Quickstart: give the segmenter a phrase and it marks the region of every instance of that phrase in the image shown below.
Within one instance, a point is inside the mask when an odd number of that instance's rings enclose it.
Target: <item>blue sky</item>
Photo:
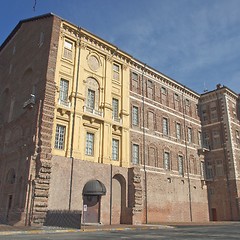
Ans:
[[[199,93],[203,93],[204,89],[213,90],[218,83],[227,86],[237,93],[240,93],[240,0],[38,0],[34,12],[33,8],[35,0],[5,0],[1,2],[0,15],[1,22],[0,29],[0,45],[20,20],[51,12],[75,24],[84,28],[119,47],[141,61]]]

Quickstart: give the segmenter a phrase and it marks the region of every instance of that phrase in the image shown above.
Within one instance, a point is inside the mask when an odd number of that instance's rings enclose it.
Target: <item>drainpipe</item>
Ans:
[[[79,32],[79,42],[76,43],[79,43],[78,57],[78,61],[76,66],[77,66],[76,84],[75,90],[74,103],[73,115],[72,126],[71,134],[72,132],[71,138],[70,153],[71,163],[70,180],[69,200],[69,210],[71,210],[72,193],[73,175],[74,160],[73,155],[73,148],[74,134],[75,124],[76,106],[78,86],[79,78],[80,59],[80,38],[81,28],[78,28]]]
[[[186,123],[186,113],[185,113],[186,111],[184,101],[184,92],[186,88],[184,85],[184,89],[182,93],[182,101],[183,111],[184,127],[185,149],[186,161],[187,173],[188,187],[189,203],[190,219],[191,223],[192,221],[192,202],[191,189],[191,185],[189,173],[189,165],[190,165],[189,161],[190,161],[188,157],[188,145],[187,140]]]
[[[144,71],[146,68],[146,64],[144,64],[144,66],[142,70],[142,109],[143,115],[142,119],[143,119],[142,125],[143,135],[143,163],[144,171],[145,189],[145,222],[147,225],[148,221],[148,214],[147,197],[147,181],[146,164],[146,154],[145,149],[146,145],[146,141],[145,120],[145,100],[144,93],[145,95],[144,80]]]
[[[110,226],[112,223],[112,164],[110,164]]]

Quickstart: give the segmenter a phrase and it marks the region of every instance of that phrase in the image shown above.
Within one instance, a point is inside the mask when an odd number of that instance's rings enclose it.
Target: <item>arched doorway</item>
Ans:
[[[127,214],[126,211],[126,182],[124,177],[120,174],[115,174],[112,180],[112,218],[111,220],[112,224],[126,223],[126,218],[125,214]]]
[[[84,212],[84,222],[87,223],[99,223],[100,221],[100,212],[101,200],[101,196],[105,195],[106,193],[106,189],[104,185],[104,184],[97,180],[92,180],[88,182],[87,182],[84,187],[83,190],[83,205],[85,205],[87,206],[87,210],[88,211]]]

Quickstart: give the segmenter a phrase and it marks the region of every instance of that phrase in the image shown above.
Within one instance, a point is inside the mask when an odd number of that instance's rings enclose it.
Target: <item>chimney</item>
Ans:
[[[216,85],[216,88],[219,89],[221,88],[221,84],[220,83]]]

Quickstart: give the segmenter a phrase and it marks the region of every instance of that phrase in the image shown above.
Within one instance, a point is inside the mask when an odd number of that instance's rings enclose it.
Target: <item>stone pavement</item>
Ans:
[[[97,224],[91,225],[81,226],[81,229],[63,228],[57,227],[43,226],[39,227],[25,226],[13,226],[2,224],[0,224],[0,235],[7,235],[28,234],[33,234],[61,232],[81,232],[86,231],[84,232],[103,231],[115,231],[141,229],[156,229],[168,227],[169,226],[157,225],[151,225],[147,224],[139,225],[126,225],[122,224],[114,225],[105,225]]]
[[[56,227],[42,226],[38,227],[28,226],[13,226],[2,224],[0,224],[0,235],[7,235],[28,234],[53,233],[56,232],[79,232],[86,231],[84,232],[103,231],[114,231],[131,230],[142,229],[140,230],[149,229],[153,229],[174,228],[175,226],[192,225],[202,225],[200,226],[230,224],[233,222],[203,222],[205,223],[194,222],[178,223],[180,222],[172,223],[165,223],[167,222],[156,225],[154,224],[129,225],[122,224],[114,225],[107,225],[95,224],[91,225],[81,226],[81,229],[64,228]]]

